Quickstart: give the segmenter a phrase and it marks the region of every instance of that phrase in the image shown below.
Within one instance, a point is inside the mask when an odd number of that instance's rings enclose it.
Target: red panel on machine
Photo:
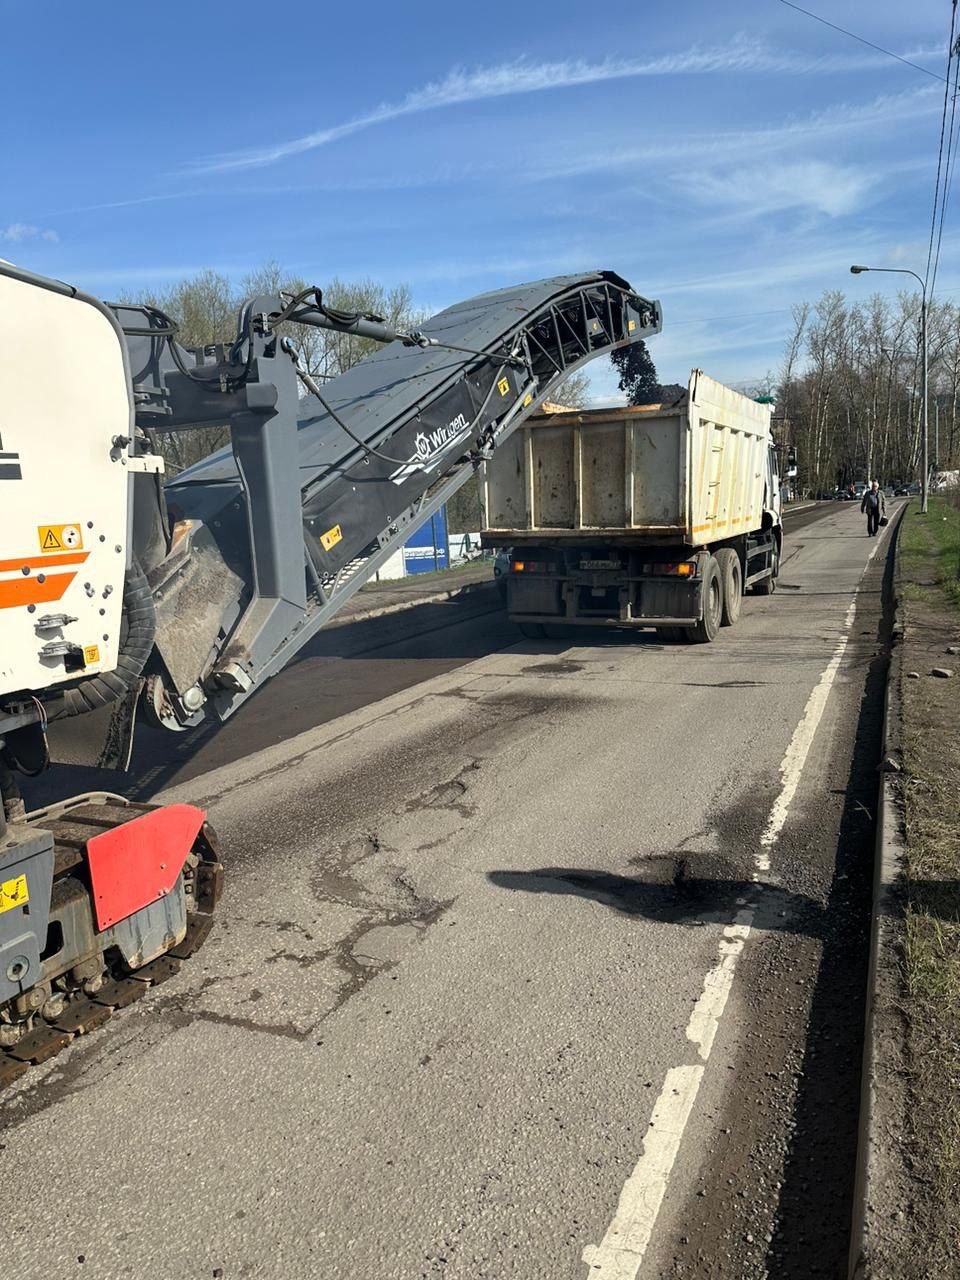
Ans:
[[[87,843],[87,857],[90,873],[97,930],[102,931],[172,891],[206,815],[204,811],[190,805],[171,805],[147,812],[91,838]]]

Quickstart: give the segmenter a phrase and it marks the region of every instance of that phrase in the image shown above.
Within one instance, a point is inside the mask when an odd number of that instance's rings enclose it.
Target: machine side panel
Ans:
[[[128,528],[126,452],[111,443],[129,432],[129,401],[123,354],[116,332],[103,312],[77,297],[42,288],[0,272],[0,621],[5,639],[0,654],[0,691],[35,690],[114,668],[117,661]],[[51,370],[56,370],[56,385],[51,389]]]

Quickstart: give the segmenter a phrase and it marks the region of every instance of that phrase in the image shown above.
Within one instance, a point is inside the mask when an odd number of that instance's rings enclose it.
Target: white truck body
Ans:
[[[770,426],[772,406],[754,401],[694,370],[685,396],[673,404],[554,413],[534,417],[499,448],[485,467],[483,544],[513,549],[507,582],[507,608],[516,622],[539,625],[553,620],[569,624],[654,626],[674,631],[674,638],[713,639],[719,626],[737,619],[740,597],[747,586],[767,594],[774,589],[781,549],[781,503]]]

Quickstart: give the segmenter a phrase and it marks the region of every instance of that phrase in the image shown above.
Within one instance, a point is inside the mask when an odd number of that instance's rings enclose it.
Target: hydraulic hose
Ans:
[[[48,703],[48,720],[55,720],[95,711],[126,696],[135,686],[152,651],[156,632],[156,617],[154,601],[148,582],[138,563],[134,561],[124,577],[123,616],[126,626],[115,669],[92,676],[75,687],[64,691],[61,701]]]

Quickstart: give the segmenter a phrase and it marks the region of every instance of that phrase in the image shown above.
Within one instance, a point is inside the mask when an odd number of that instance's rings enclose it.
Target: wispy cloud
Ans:
[[[675,162],[681,159],[713,160],[722,155],[727,161],[740,155],[755,161],[759,155],[768,155],[805,144],[818,144],[828,137],[874,132],[882,126],[897,127],[939,111],[943,93],[935,86],[925,87],[899,94],[883,95],[863,104],[839,103],[808,115],[791,117],[778,124],[759,129],[729,130],[675,134],[664,141],[637,147],[614,147],[607,150],[592,145],[578,155],[532,163],[525,167],[524,176],[531,182],[634,169],[662,161]]]
[[[691,279],[670,281],[648,280],[644,285],[652,294],[665,300],[683,295],[693,295],[696,301],[708,295],[719,293],[727,297],[745,294],[752,299],[775,300],[795,294],[798,286],[803,290],[823,279],[844,280],[851,258],[850,247],[844,243],[825,249],[809,238],[799,238],[783,242],[780,252],[774,261],[763,261],[733,270],[713,273],[705,271]],[[863,235],[857,239],[858,251],[863,257],[887,251],[878,237]],[[742,298],[738,304],[738,311],[745,309]],[[710,301],[711,315],[717,303]]]
[[[219,173],[265,166],[327,145],[351,135],[399,118],[477,101],[620,80],[677,75],[699,75],[725,73],[799,74],[848,72],[880,66],[879,56],[866,54],[814,57],[773,49],[743,34],[726,45],[712,48],[695,48],[651,59],[606,59],[597,63],[578,59],[536,63],[525,59],[473,70],[454,69],[441,79],[411,92],[398,102],[382,104],[347,121],[262,148],[227,153],[192,162],[188,167],[195,172]]]
[[[762,184],[756,182],[756,167],[715,169],[711,172],[699,172],[694,180],[677,179],[694,199],[713,207],[724,206],[755,217],[792,209],[809,209],[834,217],[850,214],[860,207],[867,194],[876,182],[876,176],[866,169],[811,159],[796,163],[783,163],[766,172]]]
[[[96,203],[53,210],[48,215],[54,217],[81,214],[89,212],[120,209],[202,196],[205,192],[194,190],[145,195],[140,197]]]
[[[59,240],[59,233],[49,228],[44,228],[30,224],[15,222],[0,229],[0,241],[8,243],[20,243],[33,240],[40,240],[56,244]]]

